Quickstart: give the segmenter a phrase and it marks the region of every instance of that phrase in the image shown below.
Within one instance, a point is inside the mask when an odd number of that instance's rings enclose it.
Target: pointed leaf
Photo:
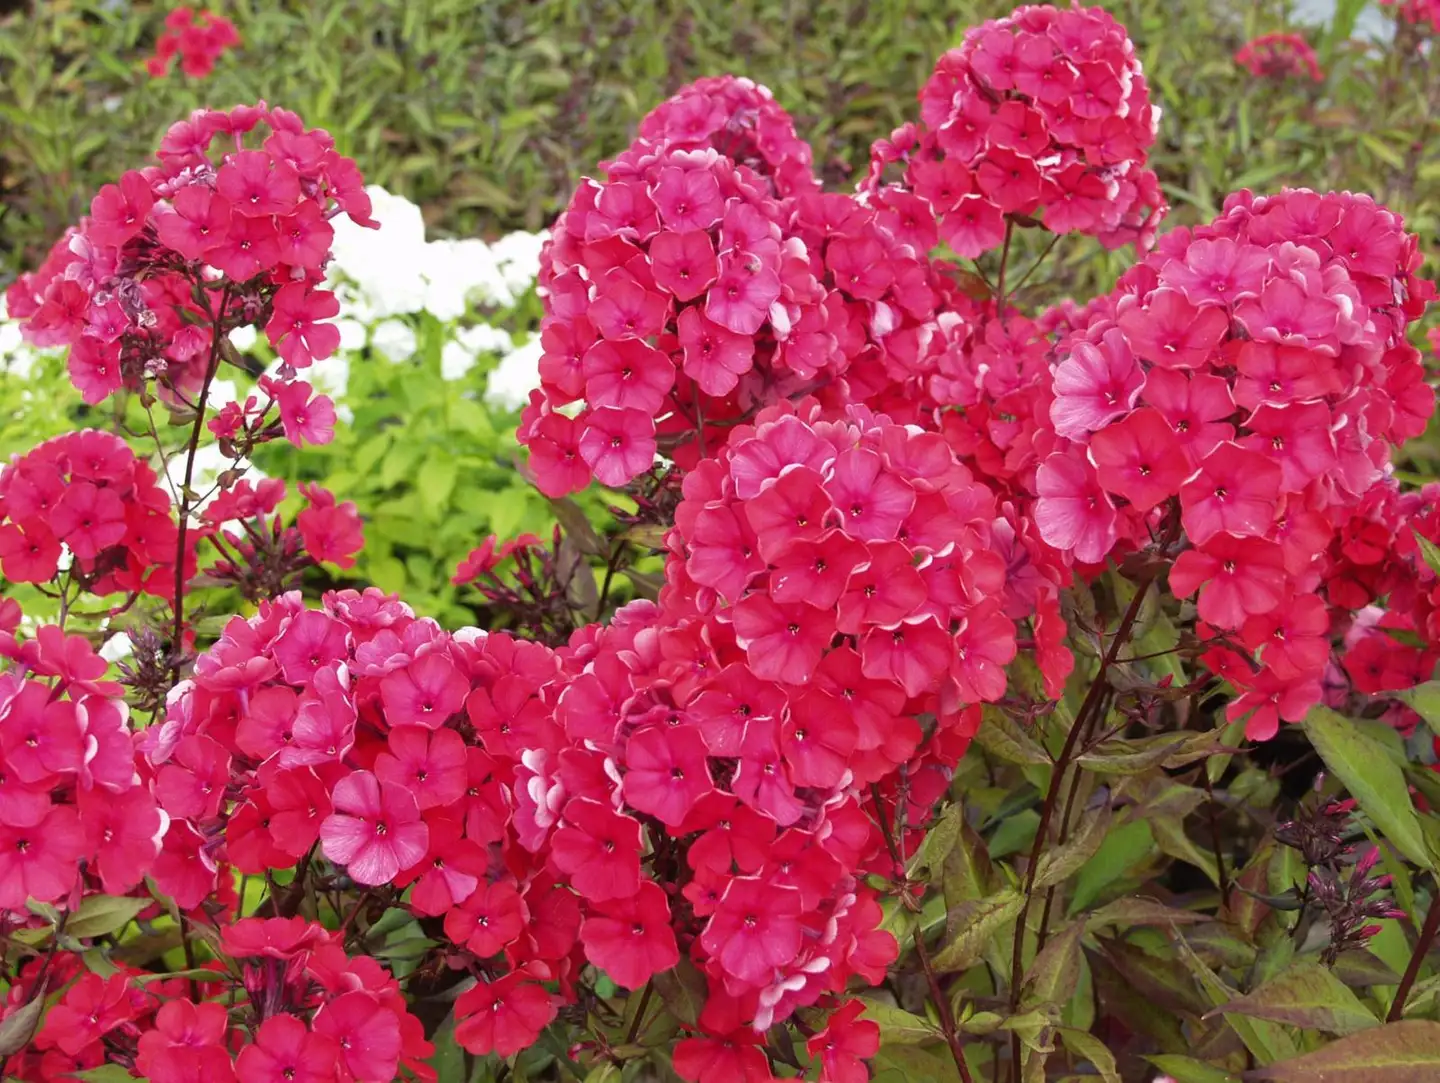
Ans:
[[[1056,1032],[1062,1043],[1071,1053],[1088,1061],[1093,1065],[1104,1083],[1122,1083],[1114,1055],[1102,1041],[1086,1031],[1068,1027],[1058,1027]]]
[[[1241,1015],[1226,1013],[1223,1017],[1258,1061],[1268,1064],[1293,1055],[1297,1052],[1293,1039],[1280,1026],[1269,1021],[1249,1018]],[[1216,1007],[1235,999],[1236,995],[1195,953],[1177,931],[1174,938],[1182,960],[1206,998]]]
[[[1149,859],[1156,850],[1155,840],[1147,821],[1139,819],[1130,821],[1110,831],[1095,854],[1080,871],[1067,912],[1072,915],[1085,909],[1110,886]]]
[[[1028,734],[1006,713],[998,707],[986,706],[983,712],[983,720],[974,740],[988,753],[998,760],[1019,765],[1051,766],[1053,762],[1042,746]]]
[[[1051,1006],[1058,1018],[1059,1009],[1071,999],[1078,987],[1082,961],[1081,940],[1085,927],[1082,921],[1074,921],[1050,939],[1041,950],[1026,973],[1024,994],[1022,1003],[1027,1007]]]
[[[1342,1038],[1313,1052],[1245,1073],[1243,1079],[1248,1083],[1431,1083],[1440,1078],[1440,1022],[1407,1019]]]
[[[1065,843],[1043,853],[1037,863],[1034,886],[1038,890],[1066,880],[1095,855],[1104,841],[1112,823],[1112,813],[1109,805],[1104,805],[1095,813],[1084,816],[1078,829]]]
[[[1089,928],[1096,929],[1111,925],[1123,929],[1139,926],[1154,926],[1167,927],[1171,925],[1200,923],[1211,920],[1205,915],[1171,907],[1152,899],[1138,896],[1129,896],[1111,902],[1087,915],[1086,921]]]
[[[100,895],[86,898],[67,921],[65,931],[66,935],[81,938],[105,936],[118,931],[131,921],[141,910],[154,905],[154,900],[147,898],[116,897]]]
[[[951,1057],[946,1051],[933,1051],[910,1045],[893,1045],[881,1048],[873,1060],[873,1083],[960,1083],[960,1077]]]
[[[1302,961],[1294,963],[1274,978],[1248,994],[1233,1000],[1211,1013],[1233,1013],[1343,1035],[1378,1026],[1379,1022],[1351,990],[1328,969],[1313,962]]]
[[[918,878],[922,869],[930,874],[928,878],[933,881],[944,866],[945,862],[958,839],[963,821],[963,807],[957,803],[947,807],[927,831],[923,842],[909,862],[906,873],[913,879]]]
[[[957,932],[934,958],[935,968],[942,973],[965,970],[980,960],[987,945],[997,937],[1007,924],[1013,921],[1023,907],[1024,897],[1013,888],[1007,888],[985,898],[964,903],[952,915]]]
[[[1385,693],[1400,699],[1418,713],[1435,734],[1440,734],[1440,681],[1433,680],[1412,688]]]
[[[1428,850],[1402,771],[1383,746],[1340,715],[1324,707],[1314,707],[1302,723],[1307,735],[1329,770],[1341,780],[1363,810],[1396,848],[1414,864],[1431,869],[1436,866]]]
[[[1106,742],[1089,752],[1077,757],[1076,761],[1086,769],[1100,774],[1139,775],[1168,760],[1186,744],[1188,739],[1184,735],[1169,734],[1156,738],[1145,738],[1132,740],[1116,739]]]
[[[44,995],[37,996],[0,1022],[0,1057],[7,1057],[19,1052],[29,1044],[38,1026],[45,1004]]]
[[[68,1078],[89,1081],[89,1083],[137,1083],[137,1078],[144,1078],[132,1076],[128,1070],[117,1064],[103,1064],[94,1068],[68,1074]]]
[[[895,1045],[916,1044],[943,1038],[940,1029],[927,1019],[875,998],[867,996],[860,998],[864,1004],[864,1017],[879,1025],[882,1045]]]
[[[1440,577],[1440,547],[1418,532],[1413,530],[1418,547],[1425,562],[1436,575]]]
[[[982,898],[994,892],[999,886],[986,843],[976,830],[964,822],[962,816],[958,836],[944,861],[942,887],[947,908],[953,912],[964,902]]]

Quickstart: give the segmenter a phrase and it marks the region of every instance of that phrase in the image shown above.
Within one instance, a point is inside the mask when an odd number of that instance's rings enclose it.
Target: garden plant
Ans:
[[[1432,298],[1416,224],[1366,192],[1280,185],[1207,197],[1156,171],[1163,111],[1126,28],[1103,8],[1024,6],[973,27],[937,59],[899,127],[870,132],[869,162],[837,186],[776,96],[747,77],[712,74],[683,85],[578,182],[542,241],[427,241],[419,209],[371,185],[332,135],[273,101],[179,116],[152,155],[111,178],[5,299],[31,374],[61,371],[83,404],[44,415],[51,432],[0,469],[0,1078],[164,1083],[580,1080],[1210,1083],[1423,1083],[1440,1067],[1440,492],[1414,474],[1435,402],[1422,347]],[[160,79],[208,75],[245,36],[217,15],[175,16],[150,65]],[[1231,62],[1257,80],[1312,84],[1327,78],[1306,40],[1276,33],[1251,40]],[[1403,199],[1421,183],[1428,122],[1388,176]],[[1399,37],[1429,55],[1426,5],[1407,4]]]

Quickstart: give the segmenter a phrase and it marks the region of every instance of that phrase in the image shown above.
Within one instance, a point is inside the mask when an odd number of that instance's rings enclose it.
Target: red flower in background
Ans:
[[[157,41],[156,51],[146,62],[146,69],[152,77],[160,78],[168,73],[176,56],[180,58],[180,69],[189,78],[203,78],[211,73],[220,55],[241,43],[235,25],[228,19],[206,10],[195,11],[188,8],[179,8],[169,13],[165,21],[166,28]]]
[[[1255,76],[1281,80],[1291,76],[1306,77],[1317,83],[1323,81],[1324,75],[1315,52],[1302,35],[1295,33],[1282,33],[1276,32],[1259,36],[1249,41],[1235,53],[1235,62]]]

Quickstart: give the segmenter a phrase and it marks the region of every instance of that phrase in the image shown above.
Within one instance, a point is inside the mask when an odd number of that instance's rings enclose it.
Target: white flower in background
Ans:
[[[378,230],[363,229],[342,216],[334,221],[334,258],[330,268],[331,283],[342,303],[342,315],[368,323],[376,319],[427,311],[444,322],[464,317],[472,301],[486,306],[509,307],[532,285],[538,274],[543,234],[513,233],[490,245],[478,239],[427,241],[420,207],[373,184],[365,189],[372,199],[372,216],[381,224]]]
[[[477,361],[477,354],[458,340],[450,340],[443,345],[441,355],[441,377],[448,382],[462,379],[473,369]]]
[[[513,296],[517,297],[527,291],[537,278],[540,265],[541,251],[547,239],[547,234],[518,231],[508,234],[491,246],[506,284]]]
[[[512,337],[505,329],[486,324],[478,324],[471,327],[461,328],[456,331],[456,339],[474,354],[487,353],[506,354],[515,348]]]
[[[128,633],[122,632],[110,636],[101,647],[98,652],[99,656],[112,664],[127,659],[133,655],[133,644]]]
[[[211,382],[208,396],[206,401],[209,408],[218,410],[228,404],[238,402],[236,385],[233,381],[224,379],[215,379]]]
[[[334,220],[333,260],[330,271],[343,305],[349,300],[359,300],[377,317],[417,312],[424,308],[426,248],[423,217],[418,206],[373,184],[365,189],[372,200],[372,217],[380,223],[380,229],[366,229],[341,216]]]
[[[3,293],[0,293],[0,371],[14,376],[23,381],[29,379],[37,361],[46,356],[50,356],[63,351],[52,348],[36,348],[24,342],[19,321],[9,319]]]
[[[409,360],[414,354],[418,346],[416,331],[405,322],[397,319],[387,319],[372,327],[370,337],[370,345],[392,361],[398,363]]]
[[[341,352],[362,350],[365,346],[368,338],[367,325],[359,319],[343,316],[334,322],[340,334],[340,344],[339,348]]]
[[[540,384],[539,362],[543,349],[538,335],[532,335],[526,342],[503,356],[498,366],[490,373],[484,397],[488,404],[507,410],[518,410],[528,402],[530,392]]]
[[[256,328],[250,325],[244,325],[232,329],[228,336],[231,343],[239,353],[248,353],[256,344],[258,340],[258,334]]]

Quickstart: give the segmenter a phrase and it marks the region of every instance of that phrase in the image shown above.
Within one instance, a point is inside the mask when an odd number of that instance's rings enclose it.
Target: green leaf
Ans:
[[[950,853],[958,840],[963,820],[963,807],[957,803],[949,806],[944,810],[927,832],[924,840],[908,864],[907,875],[913,879],[919,878],[922,870],[927,874],[926,879],[933,881],[939,878]]]
[[[458,462],[449,451],[442,451],[434,454],[421,465],[417,479],[417,486],[423,506],[432,518],[438,518],[443,511],[455,487],[458,475]]]
[[[1298,961],[1253,991],[1222,1006],[1216,1012],[1240,1014],[1309,1029],[1317,1029],[1343,1035],[1378,1026],[1380,1021],[1330,970],[1313,962]]]
[[[1266,1065],[1297,1053],[1293,1039],[1277,1024],[1240,1015],[1225,1013],[1224,1018],[1255,1058]],[[1212,1005],[1218,1007],[1236,999],[1236,993],[1222,982],[1177,932],[1174,938],[1182,960],[1202,992]]]
[[[947,908],[953,912],[964,902],[982,898],[994,892],[999,885],[985,842],[975,830],[963,821],[961,815],[958,835],[944,861],[942,885]]]
[[[937,1052],[910,1045],[893,1045],[881,1047],[873,1061],[873,1083],[959,1083],[960,1077],[948,1052]]]
[[[916,1044],[943,1038],[940,1029],[927,1019],[870,996],[860,997],[865,1006],[863,1016],[879,1025],[882,1045]]]
[[[1429,539],[1412,528],[1418,546],[1423,559],[1428,567],[1438,576],[1440,576],[1440,547]]]
[[[1084,816],[1078,830],[1063,844],[1042,853],[1037,863],[1034,884],[1036,890],[1064,881],[1088,862],[1101,847],[1113,821],[1110,806],[1104,805],[1095,813]]]
[[[1385,693],[1400,699],[1418,713],[1435,734],[1440,735],[1440,681],[1433,680],[1412,688]]]
[[[1202,923],[1211,919],[1204,915],[1171,907],[1150,898],[1137,896],[1127,896],[1107,904],[1087,915],[1087,925],[1091,930],[1110,925],[1123,929],[1139,926],[1156,926],[1167,927],[1173,925]]]
[[[1089,1032],[1069,1027],[1057,1027],[1056,1033],[1063,1045],[1072,1053],[1089,1061],[1094,1067],[1104,1083],[1122,1083],[1114,1055],[1105,1044]]]
[[[677,966],[655,975],[652,979],[653,986],[671,1016],[685,1024],[694,1025],[697,1021],[707,995],[707,987],[705,979],[687,959],[682,958]]]
[[[30,1042],[37,1028],[45,1006],[45,999],[43,995],[37,996],[0,1022],[0,1057],[7,1057],[23,1050]]]
[[[1031,1008],[1046,1006],[1054,1008],[1054,1017],[1058,1019],[1059,1011],[1074,995],[1078,987],[1082,963],[1081,942],[1085,927],[1083,922],[1074,921],[1048,940],[1026,972],[1022,1005]]]
[[[934,958],[934,967],[942,973],[966,970],[980,960],[988,944],[999,936],[1003,929],[1016,918],[1024,904],[1024,896],[1013,888],[1006,888],[985,898],[964,903],[952,914],[952,925],[958,931]]]
[[[1160,737],[1131,740],[1116,739],[1105,742],[1089,752],[1076,758],[1076,762],[1088,770],[1099,774],[1140,775],[1165,762],[1191,741],[1184,735],[1169,734]],[[1209,738],[1209,733],[1201,737]]]
[[[98,1067],[69,1074],[69,1078],[89,1081],[93,1083],[131,1083],[144,1077],[132,1076],[128,1070],[116,1064],[103,1064]]]
[[[1233,1074],[1188,1056],[1173,1054],[1148,1055],[1145,1059],[1163,1073],[1171,1077],[1178,1083],[1240,1083],[1239,1078]]]
[[[108,935],[118,931],[131,921],[140,911],[155,904],[153,899],[143,898],[101,896],[86,897],[66,923],[65,934],[79,938],[98,937]]]
[[[1341,780],[1362,809],[1398,850],[1414,864],[1433,870],[1435,865],[1427,847],[1402,771],[1383,746],[1332,710],[1317,705],[1302,722],[1307,735],[1329,770]]]
[[[1440,1078],[1440,1022],[1407,1019],[1342,1038],[1315,1051],[1244,1073],[1245,1083],[1431,1083]]]
[[[1070,915],[1081,912],[1099,897],[1109,886],[1148,859],[1155,851],[1155,841],[1149,824],[1142,819],[1128,822],[1110,831],[1095,854],[1080,871],[1068,909]]]
[[[1003,710],[997,707],[987,705],[983,711],[983,720],[974,740],[989,754],[1000,761],[1020,765],[1051,766],[1053,762],[1042,746]]]

